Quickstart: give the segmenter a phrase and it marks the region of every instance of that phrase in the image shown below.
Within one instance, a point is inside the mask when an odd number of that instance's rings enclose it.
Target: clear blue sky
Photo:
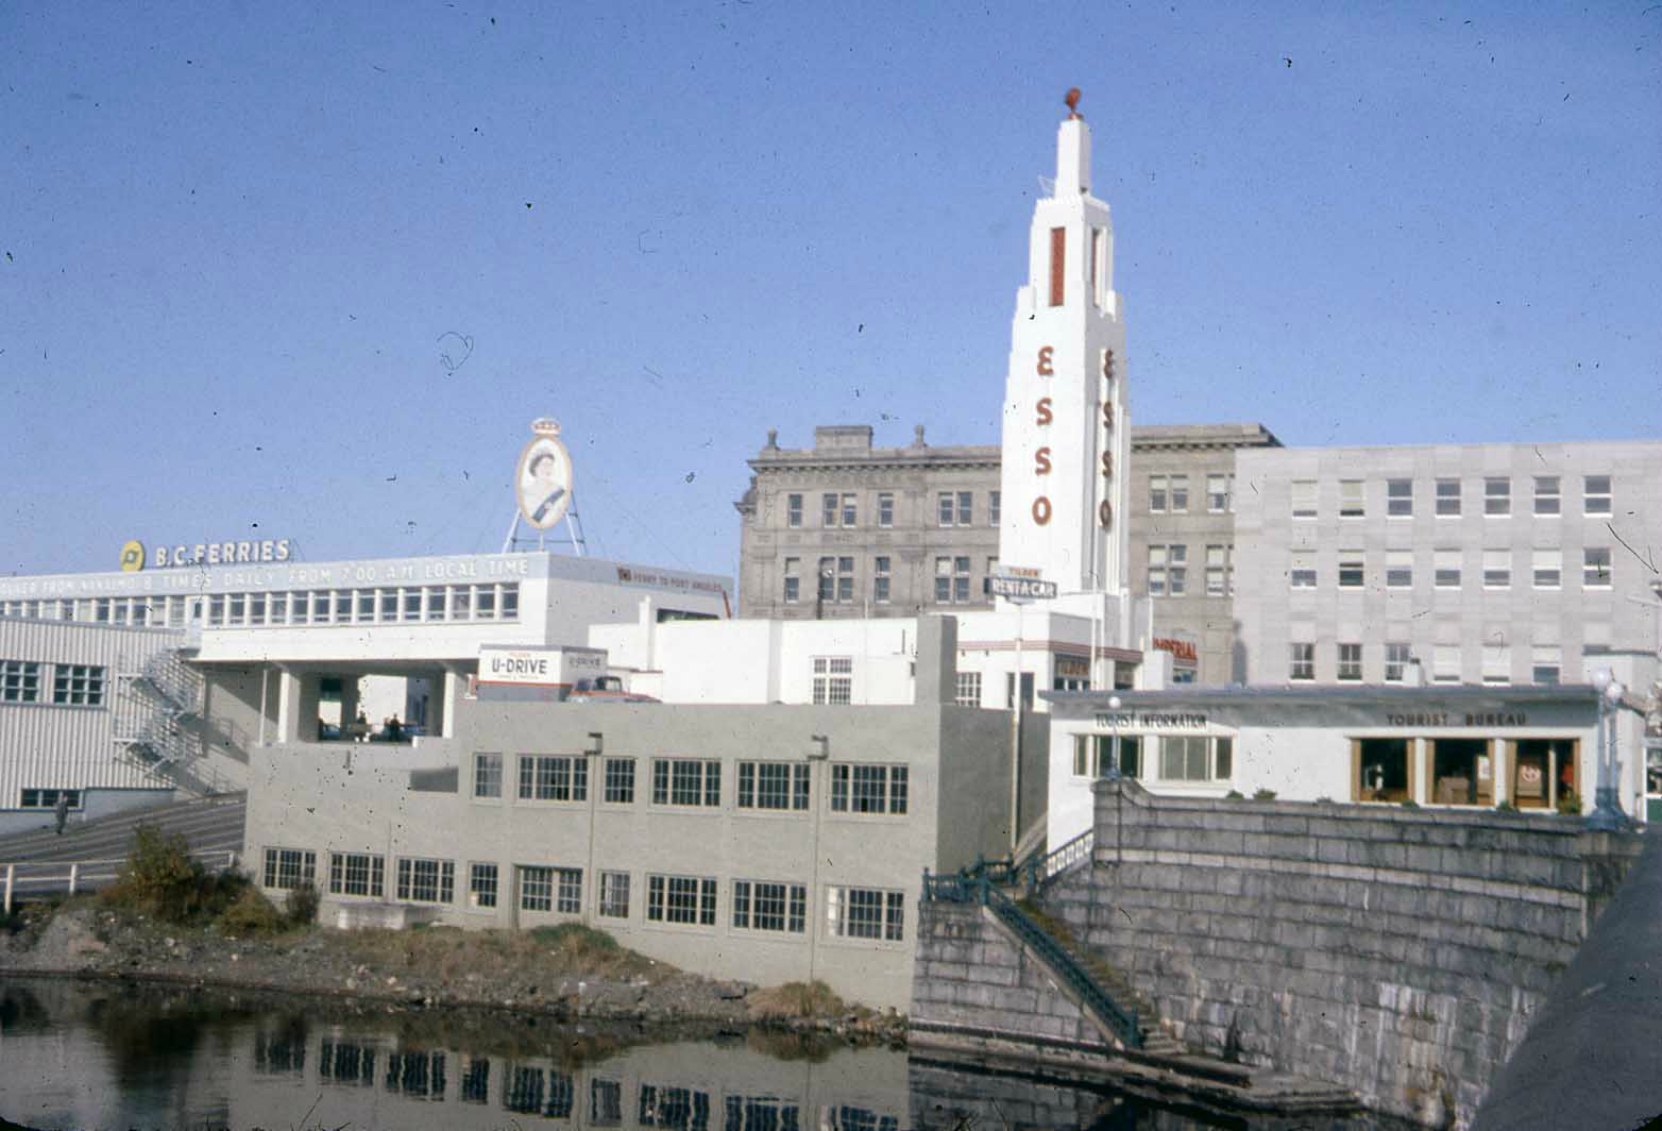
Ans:
[[[120,544],[290,536],[309,559],[495,550],[512,516],[511,467],[535,415],[564,423],[592,553],[730,574],[749,457],[776,426],[784,446],[806,446],[815,423],[868,422],[892,445],[922,422],[935,443],[996,443],[1009,325],[1038,175],[1051,173],[1063,91],[1079,84],[1095,137],[1096,192],[1113,207],[1136,421],[1150,423],[1261,420],[1291,445],[1662,438],[1662,4],[1317,6],[777,4],[40,4],[11,1],[0,8],[0,574],[114,569]]]

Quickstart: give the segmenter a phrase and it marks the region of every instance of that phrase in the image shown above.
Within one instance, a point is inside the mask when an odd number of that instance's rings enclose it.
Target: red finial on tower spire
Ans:
[[[1070,110],[1069,119],[1078,119],[1082,117],[1077,110],[1077,106],[1081,96],[1080,88],[1074,87],[1068,90],[1065,96],[1065,102]]]

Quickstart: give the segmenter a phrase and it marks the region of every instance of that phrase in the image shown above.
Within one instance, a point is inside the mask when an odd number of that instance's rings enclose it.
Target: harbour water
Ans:
[[[0,982],[0,1116],[30,1128],[185,1129],[484,1129],[546,1127],[667,1129],[675,1131],[898,1131],[908,1128],[1043,1128],[1160,1129],[1301,1127],[1353,1131],[1377,1126],[1365,1117],[1287,1122],[1213,1117],[1150,1104],[1110,1091],[944,1067],[899,1049],[850,1047],[839,1041],[781,1033],[692,1031],[671,1041],[626,1028],[562,1025],[492,1013],[413,1013],[290,998],[108,983],[10,979]]]

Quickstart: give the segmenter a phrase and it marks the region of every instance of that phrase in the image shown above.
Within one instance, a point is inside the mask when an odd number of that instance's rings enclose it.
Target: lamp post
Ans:
[[[1627,827],[1628,821],[1619,804],[1617,776],[1617,712],[1626,690],[1609,669],[1600,669],[1592,673],[1591,681],[1598,694],[1598,720],[1597,741],[1599,749],[1594,811],[1586,818],[1587,828],[1597,831],[1617,831]]]
[[[1122,776],[1121,761],[1121,745],[1118,714],[1123,704],[1122,699],[1116,695],[1109,698],[1108,703],[1111,713],[1113,732],[1111,751],[1111,763],[1108,771],[1104,776],[1109,779],[1116,780]]]

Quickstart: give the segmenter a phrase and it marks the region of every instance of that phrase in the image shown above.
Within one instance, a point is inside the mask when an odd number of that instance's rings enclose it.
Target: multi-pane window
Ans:
[[[1313,480],[1294,480],[1289,484],[1291,517],[1297,519],[1314,519],[1317,515],[1317,482]]]
[[[1411,588],[1413,584],[1413,552],[1409,550],[1387,550],[1386,555],[1386,588]]]
[[[1288,576],[1290,587],[1296,589],[1316,588],[1317,582],[1316,555],[1311,551],[1293,551],[1290,556]]]
[[[526,911],[554,911],[564,914],[576,914],[582,910],[582,870],[533,865],[520,865],[519,870],[519,909]]]
[[[973,491],[944,491],[937,494],[937,512],[938,524],[943,527],[972,525],[973,519]]]
[[[891,601],[892,567],[890,556],[879,556],[874,557],[873,568],[873,601],[877,604],[887,604]]]
[[[936,557],[935,599],[937,603],[967,603],[970,599],[970,579],[971,559],[967,556],[944,557]]]
[[[785,603],[792,604],[799,602],[801,594],[800,563],[800,558],[794,557],[785,557],[783,567],[783,585],[782,598]]]
[[[937,521],[939,526],[946,527],[952,526],[956,511],[955,506],[955,495],[951,492],[939,492],[937,498]]]
[[[883,765],[832,763],[831,768],[831,808],[833,812],[902,815],[908,812],[909,772],[905,765]]]
[[[21,790],[20,807],[26,809],[55,809],[61,799],[67,799],[67,808],[79,811],[82,807],[82,791],[75,789],[48,789],[26,788]]]
[[[1153,513],[1166,513],[1170,508],[1170,481],[1167,475],[1155,475],[1150,477],[1149,484],[1149,511]]]
[[[1596,588],[1604,589],[1612,586],[1611,570],[1611,549],[1602,547],[1586,547],[1584,553],[1583,587],[1591,589]]]
[[[630,888],[630,873],[618,871],[600,871],[599,876],[599,889],[597,911],[600,916],[611,918],[627,918],[629,914]]]
[[[653,763],[653,787],[652,802],[656,805],[717,808],[721,803],[721,764],[719,760],[675,758],[654,758]]]
[[[1438,478],[1435,482],[1435,514],[1440,517],[1451,517],[1458,516],[1462,513],[1460,480],[1454,478]]]
[[[104,701],[105,668],[101,666],[56,664],[54,668],[53,704],[64,705],[99,706]]]
[[[1540,516],[1558,516],[1561,512],[1561,481],[1559,476],[1535,476],[1534,481],[1534,514]]]
[[[822,526],[826,528],[833,528],[838,525],[839,505],[839,495],[835,493],[823,493],[822,498]]]
[[[1207,513],[1225,513],[1230,510],[1233,484],[1233,476],[1228,474],[1207,474]]]
[[[649,874],[646,905],[646,917],[649,921],[682,924],[712,926],[716,923],[717,882],[714,878],[672,875]]]
[[[1585,515],[1610,515],[1612,511],[1612,500],[1611,477],[1607,475],[1589,475],[1584,477],[1584,489],[1583,510]]]
[[[1360,480],[1340,480],[1339,485],[1339,514],[1341,518],[1350,517],[1363,517],[1365,512],[1364,501],[1364,482]]]
[[[1387,479],[1387,517],[1411,517],[1413,513],[1412,481],[1408,479]]]
[[[807,888],[804,884],[749,880],[734,880],[732,892],[732,926],[739,929],[801,934],[805,932]]]
[[[469,887],[470,903],[473,907],[483,909],[496,908],[498,900],[498,866],[494,863],[473,863],[470,868]]]
[[[961,671],[956,674],[955,703],[960,706],[979,707],[981,703],[982,673]]]
[[[267,848],[264,853],[263,886],[270,889],[287,890],[312,886],[315,882],[316,855],[313,851],[284,848]]]
[[[39,701],[43,665],[37,662],[15,661],[0,661],[0,702],[17,703],[31,703]]]
[[[768,762],[742,761],[738,763],[737,807],[743,809],[786,810],[805,810],[809,808],[810,784],[810,766],[800,762]]]
[[[960,491],[956,493],[957,511],[957,526],[968,526],[973,524],[973,491]]]
[[[1171,475],[1170,480],[1170,510],[1174,513],[1186,513],[1189,508],[1189,491],[1187,475]]]
[[[904,892],[898,891],[832,886],[827,889],[828,928],[833,937],[895,941],[904,939]]]
[[[1458,549],[1441,549],[1434,551],[1433,563],[1434,567],[1434,587],[1442,589],[1460,589],[1462,572],[1461,553]]]
[[[1483,588],[1500,590],[1509,588],[1511,581],[1511,551],[1503,549],[1491,549],[1483,551]]]
[[[1362,677],[1362,645],[1358,643],[1339,643],[1337,649],[1337,678],[1342,681],[1360,681]]]
[[[1183,544],[1149,545],[1148,593],[1152,596],[1182,596],[1186,591],[1187,546]]]
[[[1487,477],[1484,482],[1484,512],[1486,516],[1505,516],[1510,514],[1511,504],[1511,484],[1509,478],[1499,477]]]
[[[413,902],[453,903],[454,875],[454,861],[413,858],[399,858],[397,862],[396,899]]]
[[[838,603],[851,603],[854,599],[854,558],[850,556],[827,556],[819,558],[819,596],[822,601],[834,601]]]
[[[356,853],[331,853],[329,888],[330,894],[381,898],[384,893],[384,857],[378,854]]]
[[[1385,645],[1385,662],[1384,677],[1386,682],[1403,682],[1406,669],[1411,659],[1410,647],[1407,643],[1397,642],[1390,642]]]
[[[1206,550],[1206,592],[1208,596],[1219,597],[1231,595],[1233,591],[1232,545],[1207,545]]]
[[[1306,642],[1295,642],[1290,644],[1289,680],[1311,680],[1315,679],[1314,660],[1314,644]]]
[[[1537,589],[1559,589],[1561,584],[1562,556],[1561,551],[1537,549],[1532,553],[1532,569],[1533,587]]]
[[[787,494],[787,504],[786,508],[787,526],[791,528],[801,528],[803,521],[803,495],[798,493]]]
[[[1232,774],[1232,739],[1225,737],[1210,738],[1206,736],[1173,736],[1160,738],[1161,779],[1172,781],[1198,781],[1227,780]]]
[[[857,495],[853,493],[843,493],[841,497],[840,511],[841,525],[845,527],[853,527],[857,525]]]
[[[812,657],[812,702],[817,705],[846,705],[852,703],[852,657]]]
[[[608,804],[630,804],[634,803],[635,783],[635,760],[631,758],[609,757],[604,760],[604,785],[603,800]]]
[[[1357,550],[1341,550],[1338,559],[1338,584],[1340,588],[1360,588],[1364,586],[1365,572],[1363,551]]]
[[[580,755],[538,756],[522,755],[519,759],[518,797],[523,800],[586,801],[588,767],[586,757]]]
[[[988,525],[997,527],[1001,521],[1001,490],[990,490],[988,497]]]
[[[476,753],[474,757],[474,796],[485,798],[500,798],[502,794],[502,756],[498,753]]]
[[[893,527],[894,517],[894,494],[890,492],[880,492],[877,496],[877,526],[884,528]]]

